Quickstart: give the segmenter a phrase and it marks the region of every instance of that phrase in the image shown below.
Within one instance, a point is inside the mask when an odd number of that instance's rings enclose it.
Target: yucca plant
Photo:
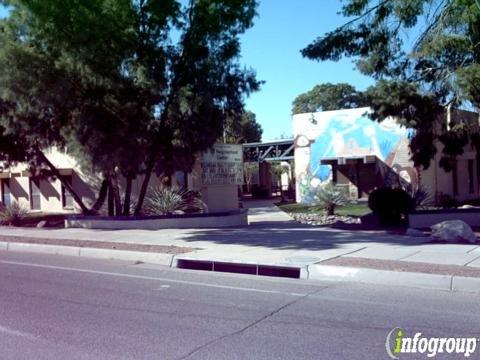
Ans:
[[[186,212],[202,212],[206,211],[206,206],[201,200],[198,192],[190,191],[173,187],[158,186],[152,189],[149,194],[146,203],[146,209],[147,213],[155,215],[161,215],[172,214],[177,211]]]
[[[340,206],[347,205],[350,201],[346,195],[344,190],[329,183],[329,184],[319,187],[314,196],[314,200],[316,205],[320,206],[324,211],[326,215],[330,216],[335,214],[335,207]]]
[[[15,226],[19,226],[24,218],[28,215],[29,211],[27,208],[21,205],[16,202],[5,206],[0,209],[0,223],[4,225]]]
[[[427,189],[427,188],[420,184],[417,188],[412,191],[410,195],[411,195],[414,200],[415,208],[419,208],[429,204],[433,203],[432,197],[430,193]]]

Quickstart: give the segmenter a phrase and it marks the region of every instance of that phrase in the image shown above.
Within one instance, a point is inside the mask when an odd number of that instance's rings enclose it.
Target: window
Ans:
[[[473,159],[469,159],[468,162],[468,178],[469,192],[470,194],[474,193],[474,161]]]
[[[458,178],[457,163],[455,163],[452,170],[452,179],[453,191],[453,195],[456,196],[459,194],[458,187]]]
[[[31,210],[40,210],[41,208],[41,202],[40,183],[38,179],[32,179],[31,177],[30,182],[30,204]]]
[[[1,179],[1,187],[2,195],[1,202],[6,206],[11,204],[12,202],[12,195],[10,189],[10,179]]]
[[[62,182],[62,204],[63,208],[73,208],[73,198],[71,194],[66,187],[65,187]],[[63,179],[65,181],[72,185],[72,176],[64,176]]]

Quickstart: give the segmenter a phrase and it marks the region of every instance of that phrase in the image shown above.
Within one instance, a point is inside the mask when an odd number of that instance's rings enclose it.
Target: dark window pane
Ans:
[[[41,209],[40,188],[40,184],[39,180],[35,179],[31,179],[30,182],[30,199],[31,209],[34,210],[39,210]]]
[[[73,208],[73,198],[71,194],[66,187],[65,187],[62,182],[62,204],[64,208]],[[63,180],[67,182],[71,185],[72,183],[72,176],[65,176],[64,175]]]
[[[469,160],[468,161],[468,176],[469,188],[469,192],[470,194],[474,193],[474,161],[475,160],[471,159]]]
[[[12,202],[12,197],[10,187],[10,180],[8,179],[2,179],[1,181],[2,199],[1,199],[3,204],[6,206],[11,204]]]

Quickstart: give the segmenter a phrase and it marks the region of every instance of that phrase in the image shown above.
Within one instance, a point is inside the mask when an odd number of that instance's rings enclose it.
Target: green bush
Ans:
[[[455,208],[459,206],[458,201],[453,197],[447,194],[441,193],[440,193],[438,197],[437,205],[444,209],[448,209]]]
[[[379,219],[381,223],[392,225],[401,223],[402,219],[406,217],[408,213],[414,210],[415,206],[415,201],[405,190],[397,188],[380,188],[371,192],[368,201],[368,206]]]
[[[145,206],[147,214],[156,215],[163,215],[172,214],[176,212],[187,212],[191,213],[196,212],[203,212],[207,211],[207,205],[202,201],[198,192],[190,191],[173,187],[158,186],[150,191]]]
[[[338,206],[342,206],[346,205],[350,202],[343,189],[341,189],[331,184],[326,185],[321,187],[315,192],[314,199],[316,205],[322,207],[326,215],[335,215],[335,208]]]
[[[12,204],[4,206],[0,209],[0,222],[2,225],[17,226],[21,225],[23,219],[28,215],[29,211],[28,209],[21,205],[16,202],[12,203]]]
[[[415,205],[415,209],[422,207],[431,203],[432,203],[432,197],[430,193],[424,186],[420,185],[418,187],[410,192],[412,198],[413,198]]]

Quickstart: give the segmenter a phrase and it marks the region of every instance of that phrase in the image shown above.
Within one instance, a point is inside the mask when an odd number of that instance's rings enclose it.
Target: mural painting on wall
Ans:
[[[371,120],[368,116],[369,108],[353,109],[294,115],[293,119],[295,142],[295,159],[298,201],[311,202],[316,191],[319,186],[332,180],[332,169],[330,165],[322,165],[320,160],[325,159],[371,156],[376,156],[376,173],[383,178],[385,184],[390,186],[394,182],[400,182],[409,184],[416,183],[417,176],[409,155],[409,130],[398,125],[394,119],[387,119],[380,123]]]

